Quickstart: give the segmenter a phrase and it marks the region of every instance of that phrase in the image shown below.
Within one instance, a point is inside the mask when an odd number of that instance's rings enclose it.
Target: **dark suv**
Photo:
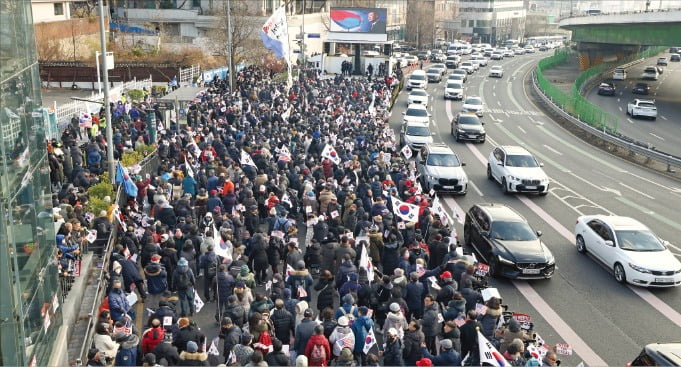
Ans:
[[[555,260],[550,250],[540,241],[541,232],[533,230],[522,216],[514,210],[503,204],[491,203],[475,204],[466,214],[464,226],[464,245],[473,249],[480,259],[489,265],[489,274],[495,276],[502,276],[517,279],[549,279],[555,272]]]
[[[634,360],[626,366],[681,366],[681,343],[667,343],[663,344],[657,343],[646,345],[639,355]]]

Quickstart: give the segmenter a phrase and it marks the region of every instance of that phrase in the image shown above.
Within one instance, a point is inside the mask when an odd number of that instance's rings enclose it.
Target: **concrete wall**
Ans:
[[[32,9],[34,23],[47,22],[57,21],[61,21],[70,19],[70,3],[61,1],[39,2],[33,1],[31,5]],[[63,15],[54,15],[54,3],[62,3]]]

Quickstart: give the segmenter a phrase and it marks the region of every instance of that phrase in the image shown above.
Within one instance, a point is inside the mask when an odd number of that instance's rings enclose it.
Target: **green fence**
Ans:
[[[543,71],[553,68],[566,62],[570,56],[571,51],[567,50],[559,50],[553,56],[543,59],[538,63],[536,71],[537,81],[539,86],[543,92],[565,111],[593,127],[612,133],[616,133],[618,126],[618,117],[604,111],[598,106],[590,102],[582,96],[580,92],[583,86],[591,80],[616,67],[622,65],[632,62],[639,59],[653,56],[663,51],[667,47],[652,47],[632,56],[619,60],[615,62],[599,64],[585,71],[578,76],[573,86],[571,93],[567,93],[558,88],[547,80],[543,75]]]

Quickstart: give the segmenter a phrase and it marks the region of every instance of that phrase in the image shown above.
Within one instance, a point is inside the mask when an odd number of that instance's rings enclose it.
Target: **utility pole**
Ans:
[[[228,63],[229,71],[229,84],[230,90],[233,94],[234,84],[234,76],[235,72],[234,68],[233,51],[232,29],[231,20],[231,0],[226,0],[226,20],[227,42]]]
[[[103,75],[103,82],[104,86],[103,91],[104,95],[103,100],[103,104],[105,109],[106,127],[107,156],[109,177],[112,183],[115,184],[115,173],[113,149],[114,149],[112,127],[113,120],[111,119],[109,93],[109,84],[106,51],[107,50],[104,20],[105,15],[104,11],[103,0],[98,0],[100,35],[100,39],[102,58],[102,65],[100,69]]]
[[[305,53],[306,49],[305,38],[305,18],[306,4],[305,0],[303,0],[302,19],[302,24],[301,37],[302,35],[301,44],[301,48],[300,52],[302,59],[302,65],[305,66],[306,64],[306,60]]]

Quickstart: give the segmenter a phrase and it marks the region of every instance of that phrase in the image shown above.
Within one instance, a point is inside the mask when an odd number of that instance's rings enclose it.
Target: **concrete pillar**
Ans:
[[[577,42],[577,50],[579,54],[580,70],[585,70],[601,63],[621,60],[640,51],[640,46],[620,45],[597,43]]]

